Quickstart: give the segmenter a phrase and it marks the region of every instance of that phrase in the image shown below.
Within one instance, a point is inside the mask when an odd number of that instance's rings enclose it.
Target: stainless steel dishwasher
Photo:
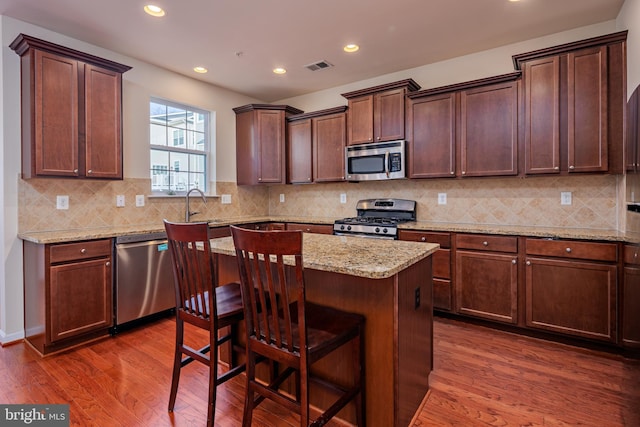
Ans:
[[[120,325],[171,309],[175,307],[175,296],[173,272],[171,266],[171,257],[165,232],[123,236],[116,237],[116,283],[115,320],[116,328]]]

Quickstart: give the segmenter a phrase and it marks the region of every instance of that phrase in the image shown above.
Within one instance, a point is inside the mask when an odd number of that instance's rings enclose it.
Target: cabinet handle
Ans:
[[[92,174],[92,170],[91,169],[87,171],[88,174]]]
[[[515,260],[514,258],[512,261],[512,265],[513,263],[515,265],[517,262],[516,258]]]
[[[421,241],[424,242],[426,241],[426,237],[421,237]]]
[[[464,175],[466,174],[466,171],[462,171],[461,174]]]
[[[378,136],[377,139],[378,140],[380,140],[382,138]]]
[[[555,166],[554,169],[555,170],[559,170],[559,166]]]
[[[483,241],[483,243],[481,243],[485,246],[488,246],[488,242],[487,241]]]
[[[450,175],[454,175],[456,173],[454,171],[450,171]]]
[[[570,171],[571,170],[575,169],[575,166],[571,165],[572,166],[569,166]]]
[[[86,253],[86,249],[84,248],[83,247],[80,251],[80,253],[85,254]]]
[[[75,174],[79,173],[78,172],[78,169],[74,169],[73,172]]]
[[[106,262],[105,266],[106,264],[106,266],[110,266],[111,263],[110,262]]]
[[[531,262],[530,261],[526,261],[526,265],[529,266],[531,265]]]
[[[567,253],[571,253],[572,251],[570,247],[567,247],[566,250]]]

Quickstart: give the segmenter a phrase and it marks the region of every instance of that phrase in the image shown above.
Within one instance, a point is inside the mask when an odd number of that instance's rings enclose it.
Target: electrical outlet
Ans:
[[[572,203],[572,193],[570,192],[561,192],[561,205],[571,205]]]
[[[116,198],[116,207],[124,207],[125,205],[125,196],[123,195],[117,195]]]
[[[222,194],[221,197],[221,203],[224,204],[231,204],[231,195],[229,194]]]
[[[346,193],[341,193],[340,196],[340,202],[341,204],[345,204],[347,202],[347,198]]]
[[[285,201],[285,194],[281,194],[283,193],[279,194],[279,199],[280,203],[284,203]]]
[[[56,198],[56,209],[63,210],[68,210],[69,208],[69,196],[67,195],[58,195]]]
[[[414,308],[417,309],[421,306],[420,305],[421,301],[420,302],[421,297],[420,293],[420,289],[418,286],[414,291]]]
[[[136,207],[143,207],[145,204],[145,199],[144,195],[136,195],[136,200],[135,198],[136,203]]]
[[[438,205],[446,205],[447,203],[447,193],[438,193]]]

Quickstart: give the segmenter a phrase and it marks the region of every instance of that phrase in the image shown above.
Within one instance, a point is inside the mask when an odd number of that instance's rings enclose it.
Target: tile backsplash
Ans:
[[[402,198],[416,200],[418,219],[427,221],[474,224],[562,227],[569,228],[619,229],[623,200],[619,202],[619,183],[624,177],[613,175],[586,175],[564,177],[496,178],[378,181],[374,182],[260,186],[238,186],[233,182],[216,182],[217,194],[231,194],[231,204],[222,204],[220,198],[209,198],[205,205],[196,196],[192,200],[192,209],[202,212],[194,220],[268,215],[277,216],[338,218],[356,215],[355,206],[358,200],[368,198]],[[20,232],[153,224],[161,222],[163,218],[176,221],[184,220],[185,208],[184,197],[149,197],[150,179],[126,179],[122,181],[69,180],[65,179],[19,180],[19,228]],[[69,210],[56,210],[56,195],[69,195]],[[560,205],[560,191],[571,191],[572,205]],[[145,195],[145,206],[136,208],[135,197],[140,194]],[[125,195],[125,207],[116,207],[116,195]],[[438,193],[446,193],[447,205],[438,205]],[[340,194],[346,194],[346,203],[340,203]],[[284,202],[280,203],[280,194],[284,195]]]

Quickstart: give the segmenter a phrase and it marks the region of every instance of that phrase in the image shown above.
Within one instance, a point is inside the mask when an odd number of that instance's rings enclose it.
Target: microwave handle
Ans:
[[[386,151],[385,154],[385,172],[388,179],[390,175],[389,164],[389,151]]]

